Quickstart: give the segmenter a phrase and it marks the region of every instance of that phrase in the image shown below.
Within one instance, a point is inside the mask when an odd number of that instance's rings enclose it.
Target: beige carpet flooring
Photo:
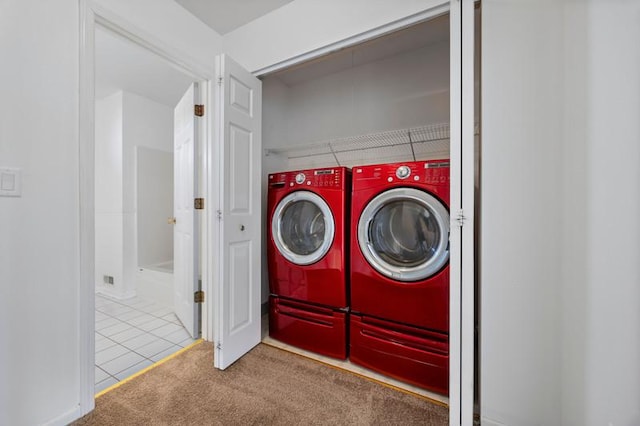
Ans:
[[[200,343],[175,357],[97,398],[95,410],[77,421],[73,425],[390,425],[448,425],[448,408],[419,397],[396,390],[352,374],[264,344],[259,345],[225,371],[213,369],[213,346],[209,343]]]

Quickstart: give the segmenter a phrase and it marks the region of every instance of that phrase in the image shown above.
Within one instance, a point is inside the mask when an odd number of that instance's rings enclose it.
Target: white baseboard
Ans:
[[[101,288],[96,288],[96,294],[99,294],[107,296],[111,298],[119,300],[123,300],[132,298],[136,296],[136,292],[135,290],[131,290],[123,294],[118,292],[110,291],[103,287],[99,287]]]
[[[505,424],[492,419],[486,418],[488,417],[481,416],[481,425],[484,426],[508,426]]]
[[[76,420],[82,417],[80,404],[71,409],[59,416],[46,422],[42,423],[43,426],[62,426],[67,425]]]

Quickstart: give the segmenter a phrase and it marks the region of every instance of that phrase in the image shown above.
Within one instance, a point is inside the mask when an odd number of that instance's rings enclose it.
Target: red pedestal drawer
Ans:
[[[271,337],[291,345],[323,355],[339,359],[347,359],[347,313],[340,310],[316,306],[297,301],[271,296],[270,301],[269,332]]]
[[[432,391],[443,394],[448,394],[449,385],[449,350],[448,335],[418,328],[358,315],[351,314],[350,321],[350,360],[355,364],[361,365],[375,371]]]

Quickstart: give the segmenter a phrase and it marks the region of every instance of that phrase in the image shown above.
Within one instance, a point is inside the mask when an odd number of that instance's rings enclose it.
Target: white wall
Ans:
[[[287,91],[286,116],[278,125],[285,134],[274,140],[265,138],[266,147],[301,146],[320,141],[429,124],[447,123],[449,118],[449,43],[445,42],[392,56],[290,86]],[[265,103],[271,101],[265,96]]]
[[[263,123],[262,132],[263,146],[266,148],[289,145],[289,140],[286,122],[287,122],[289,105],[289,87],[275,76],[266,78],[262,81],[263,89]]]
[[[93,283],[81,283],[79,276],[79,119],[78,101],[79,75],[79,13],[77,0],[62,0],[54,2],[38,2],[9,0],[2,2],[0,17],[0,53],[3,59],[0,69],[0,165],[23,169],[23,196],[19,198],[0,198],[0,335],[0,424],[23,425],[46,424],[66,424],[80,415],[80,383],[79,294],[81,285],[93,287]],[[127,19],[141,26],[176,49],[183,48],[199,58],[213,70],[213,57],[218,51],[219,37],[211,31],[198,31],[205,37],[197,37],[194,30],[202,23],[167,0],[133,2],[109,0],[108,5],[129,12]]]
[[[635,43],[640,38],[640,5],[632,2],[572,1],[564,4],[527,2],[509,6],[500,1],[483,1],[483,90],[482,309],[481,408],[484,424],[634,425],[640,423],[640,287],[640,225],[632,218],[640,217],[640,125],[637,118],[640,114],[640,54]]]
[[[441,0],[352,0],[348,1],[338,0],[296,0],[223,36],[223,50],[250,71],[254,71],[365,32],[445,3]]]
[[[132,290],[125,288],[123,248],[124,244],[123,221],[123,192],[124,186],[123,173],[124,167],[123,132],[123,92],[118,92],[110,96],[96,101],[95,108],[95,279],[96,291],[122,298],[133,295]],[[113,277],[113,284],[104,283],[104,275]]]
[[[173,216],[173,107],[161,104],[129,92],[124,93],[124,137],[125,151],[128,156],[127,171],[137,176],[131,176],[130,185],[125,192],[125,214],[135,214],[137,234],[141,238],[137,242],[137,266],[151,265],[173,260],[173,227],[167,223],[167,218]]]
[[[263,139],[265,148],[303,148],[338,139],[394,130],[400,130],[424,125],[449,123],[449,43],[440,39],[426,46],[411,49],[394,42],[394,36],[348,50],[330,55],[320,60],[265,77],[263,97],[264,112]],[[374,147],[361,144],[358,151],[338,154],[339,164],[348,166],[381,162],[405,161],[412,158],[410,145]],[[336,166],[336,157],[331,154],[303,156],[304,151],[297,151],[293,158],[288,159],[272,153],[265,157],[263,167],[265,174],[276,171]],[[433,152],[435,145],[431,145],[431,154],[422,146],[416,147],[416,158],[425,159],[430,155],[448,157],[448,147],[437,145],[438,152]],[[424,32],[424,24],[419,31]]]
[[[636,46],[640,36],[640,3],[616,0],[570,3],[565,10],[565,110],[564,193],[567,198],[564,204],[565,231],[563,273],[563,353],[562,424],[599,425],[640,425],[640,262],[640,224],[634,219],[640,217],[640,120],[640,52]]]
[[[263,106],[262,131],[262,140],[263,148],[268,148],[270,144],[276,145],[280,144],[285,145],[287,140],[287,134],[282,123],[286,122],[288,99],[288,88],[277,78],[263,80],[262,89]],[[271,155],[263,158],[262,167],[263,176],[261,181],[262,189],[262,223],[267,224],[267,181],[266,177],[270,172],[286,169],[286,158],[276,155]],[[261,285],[262,303],[267,303],[269,295],[268,274],[268,264],[266,257],[267,226],[262,226],[262,271],[261,275],[262,281]]]
[[[125,91],[123,98],[123,114],[124,176],[124,189],[123,194],[125,264],[125,270],[130,280],[135,282],[135,272],[139,265],[138,254],[141,250],[148,248],[148,244],[138,248],[138,215],[138,196],[144,201],[149,199],[150,194],[137,194],[136,187],[136,147],[145,147],[163,151],[167,153],[173,153],[173,108],[150,100],[141,96]],[[147,218],[156,223],[157,233],[153,241],[148,241],[151,245],[155,245],[154,253],[165,253],[164,261],[172,260],[173,244],[173,232],[172,225],[167,224],[167,217],[172,216],[172,203],[167,203],[173,199],[173,185],[164,186],[163,208],[154,211]],[[172,180],[172,169],[165,168],[163,176]],[[172,155],[167,161],[172,162]],[[159,181],[157,190],[161,189]],[[166,166],[167,159],[163,162]]]
[[[136,178],[137,206],[137,232],[138,266],[142,267],[166,263],[173,260],[173,226],[168,224],[167,219],[173,216],[173,154],[161,150],[139,146],[136,151],[136,162],[137,174]]]
[[[562,7],[561,3],[532,1],[514,2],[487,0],[482,3],[482,171],[481,228],[482,236],[481,271],[481,409],[483,424],[530,425],[561,425],[561,316],[562,276],[562,171]]]
[[[135,295],[136,270],[140,264],[138,260],[138,202],[144,203],[146,215],[141,219],[152,225],[151,232],[140,249],[149,251],[149,258],[158,263],[172,260],[173,242],[173,230],[166,220],[172,213],[173,184],[172,178],[173,126],[173,109],[130,92],[119,92],[96,102],[96,290],[118,298],[126,298]],[[157,159],[159,154],[166,154],[160,163],[155,163],[151,171],[164,180],[151,184],[151,192],[138,194],[136,180],[137,147],[150,148],[161,153],[151,157]],[[114,284],[104,284],[104,275],[114,276]],[[165,170],[159,171],[157,165],[163,165]],[[162,201],[162,206],[156,205],[158,200]]]
[[[2,60],[0,71],[0,165],[22,168],[23,194],[21,198],[0,198],[0,408],[0,425],[32,425],[50,422],[66,423],[77,415],[80,389],[79,346],[79,283],[78,120],[78,1],[37,2],[13,0],[2,2],[0,17],[0,53]]]

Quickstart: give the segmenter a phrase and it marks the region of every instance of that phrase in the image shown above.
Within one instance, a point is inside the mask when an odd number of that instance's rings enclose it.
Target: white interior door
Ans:
[[[195,338],[199,333],[198,328],[199,324],[198,317],[200,311],[194,301],[194,293],[198,288],[196,273],[197,245],[196,223],[194,204],[196,177],[196,140],[197,134],[196,117],[194,113],[194,105],[196,104],[197,84],[193,82],[175,108],[174,113],[174,215],[175,219],[174,232],[174,305],[175,313],[191,336]]]
[[[221,167],[218,217],[220,238],[218,272],[214,281],[215,349],[214,363],[217,368],[226,368],[260,342],[261,334],[261,161],[261,82],[224,54],[217,58],[218,83],[216,128],[217,133],[216,148],[222,161]]]

